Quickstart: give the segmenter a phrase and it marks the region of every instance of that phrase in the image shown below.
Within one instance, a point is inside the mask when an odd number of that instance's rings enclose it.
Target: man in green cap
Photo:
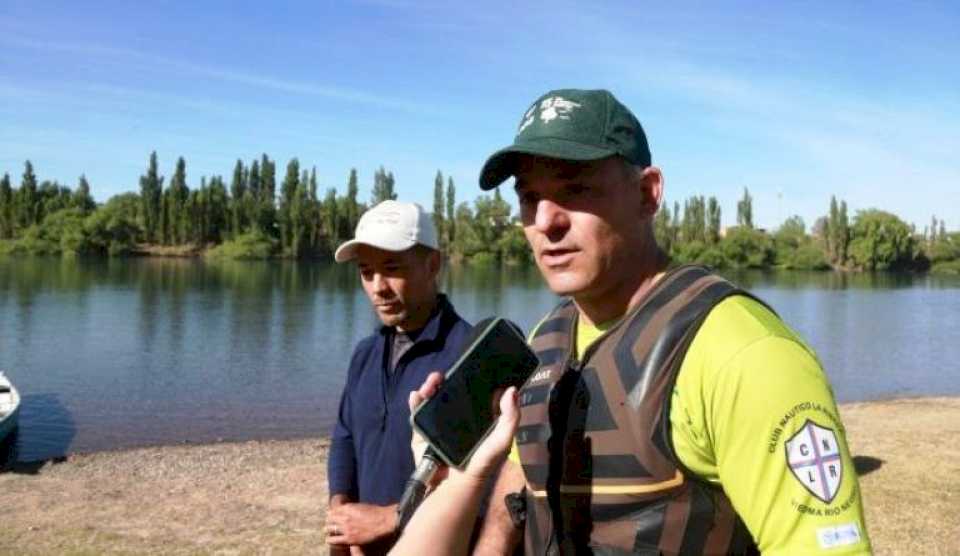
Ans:
[[[652,165],[646,135],[636,117],[608,91],[564,89],[547,92],[523,112],[513,144],[492,155],[481,170],[480,187],[489,190],[514,176],[524,231],[540,271],[551,290],[568,298],[543,318],[529,337],[542,365],[519,393],[521,416],[510,457],[501,469],[477,547],[479,553],[509,553],[523,540],[526,553],[576,553],[715,554],[763,552],[774,554],[861,554],[870,552],[857,478],[830,385],[812,349],[763,302],[701,266],[673,267],[654,239],[653,222],[663,196],[662,170]]]

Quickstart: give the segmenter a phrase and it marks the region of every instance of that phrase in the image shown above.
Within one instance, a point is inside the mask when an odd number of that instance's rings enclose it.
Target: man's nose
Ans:
[[[535,218],[535,226],[538,231],[550,237],[560,234],[566,231],[569,226],[569,217],[566,211],[562,206],[550,199],[541,199],[537,204]]]
[[[389,291],[389,285],[385,277],[382,273],[376,272],[373,277],[372,282],[374,292],[378,293],[378,294]]]

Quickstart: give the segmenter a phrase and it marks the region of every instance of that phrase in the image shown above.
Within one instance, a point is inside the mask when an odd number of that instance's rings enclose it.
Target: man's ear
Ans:
[[[655,166],[649,166],[637,172],[635,179],[639,182],[639,186],[642,193],[642,199],[643,215],[651,218],[655,216],[659,208],[663,198],[664,180],[661,170]]]
[[[427,259],[428,270],[431,278],[435,279],[439,274],[443,264],[443,257],[440,251],[431,249],[428,254]]]

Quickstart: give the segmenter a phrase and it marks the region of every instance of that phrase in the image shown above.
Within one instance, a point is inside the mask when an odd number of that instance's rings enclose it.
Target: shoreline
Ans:
[[[326,508],[326,458],[330,439],[322,438],[181,444],[71,454],[59,460],[19,465],[11,472],[0,473],[0,507],[5,508],[0,554],[169,554],[326,553],[322,529]],[[869,532],[877,553],[948,553],[960,535],[960,397],[923,397],[840,404],[840,410],[861,482]]]

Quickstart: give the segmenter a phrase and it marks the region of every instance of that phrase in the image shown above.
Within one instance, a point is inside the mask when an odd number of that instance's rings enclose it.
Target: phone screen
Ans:
[[[436,394],[421,405],[412,416],[413,425],[430,443],[449,465],[463,467],[477,444],[483,439],[494,423],[494,410],[496,403],[492,398],[495,391],[512,386],[520,387],[540,363],[516,326],[504,319],[497,318],[481,329],[475,340],[451,369]]]

